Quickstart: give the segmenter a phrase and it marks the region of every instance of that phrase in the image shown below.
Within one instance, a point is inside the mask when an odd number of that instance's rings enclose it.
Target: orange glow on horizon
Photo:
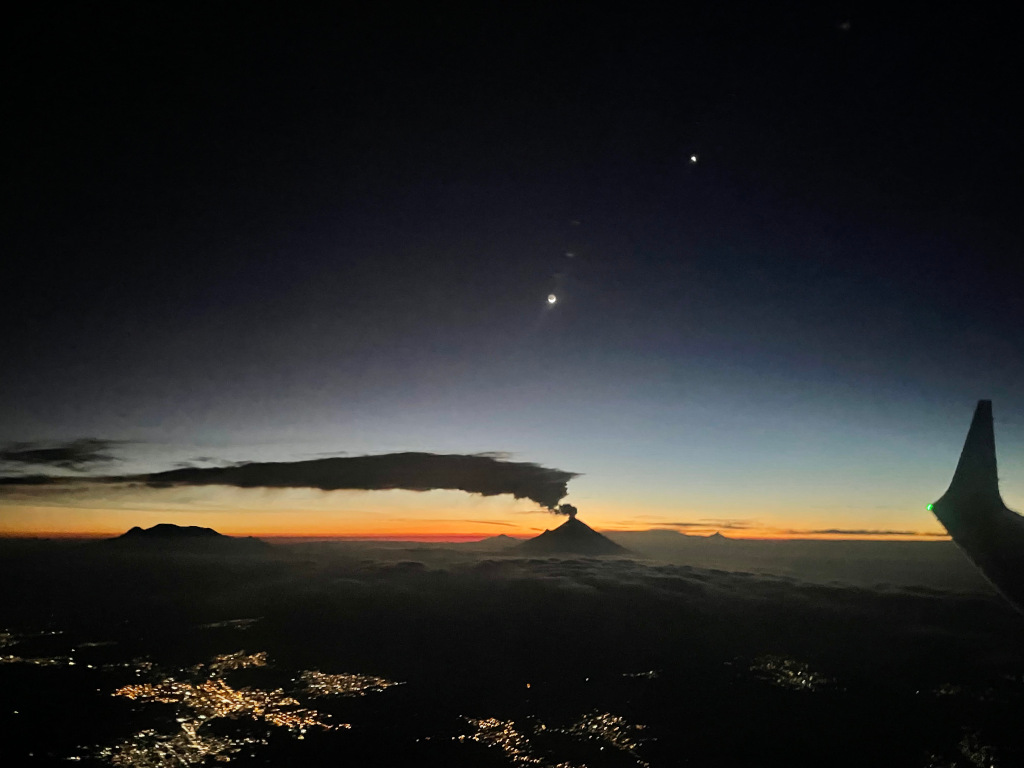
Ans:
[[[320,492],[303,489],[269,491],[211,488],[126,490],[104,488],[58,496],[27,489],[21,497],[0,500],[0,537],[90,538],[118,536],[136,525],[145,528],[161,523],[209,527],[225,535],[288,539],[330,539],[443,542],[475,541],[500,534],[526,539],[562,524],[566,518],[551,514],[530,501],[499,497],[484,497],[451,491]],[[596,530],[607,533],[654,530],[673,530],[696,537],[719,533],[731,539],[754,540],[810,539],[827,540],[938,540],[948,538],[940,528],[921,530],[929,519],[915,513],[883,514],[873,510],[856,510],[841,517],[822,511],[767,506],[756,511],[747,506],[722,505],[688,509],[673,503],[623,504],[579,497],[580,519]]]
[[[537,536],[541,532],[535,529],[488,531],[456,530],[440,532],[420,529],[352,532],[323,530],[295,531],[258,531],[223,529],[207,524],[226,536],[241,537],[249,536],[285,542],[291,540],[391,541],[466,543],[478,541],[501,534],[523,540]],[[814,532],[782,531],[769,529],[735,531],[691,530],[679,534],[695,538],[706,538],[715,533],[720,533],[732,541],[791,541],[795,540],[820,541],[949,541],[949,535],[929,532],[827,534]],[[128,529],[110,530],[7,530],[0,530],[0,538],[21,539],[93,539],[112,538],[122,534]],[[623,528],[613,529],[594,527],[604,534],[670,531],[675,529],[653,527],[647,528]],[[182,523],[180,525],[196,525],[200,523]]]

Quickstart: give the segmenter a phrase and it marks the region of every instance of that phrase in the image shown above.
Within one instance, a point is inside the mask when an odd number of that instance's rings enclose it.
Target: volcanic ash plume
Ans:
[[[551,510],[554,514],[564,515],[574,519],[578,512],[577,508],[573,505],[569,504],[562,504]]]
[[[44,485],[67,485],[84,483],[141,484],[154,488],[217,485],[245,488],[314,488],[322,490],[378,490],[399,489],[417,491],[449,489],[487,496],[507,494],[517,498],[527,498],[559,514],[571,514],[556,505],[567,493],[567,483],[578,474],[531,463],[505,461],[490,455],[448,455],[408,452],[403,453],[349,457],[338,457],[292,462],[251,462],[222,467],[190,467],[141,475],[100,476],[73,478],[52,475],[0,476],[0,490],[17,486]]]

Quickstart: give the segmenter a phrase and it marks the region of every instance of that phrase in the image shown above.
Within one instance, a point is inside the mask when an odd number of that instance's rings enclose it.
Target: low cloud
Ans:
[[[661,523],[658,527],[681,529],[693,529],[702,530],[711,529],[740,531],[753,530],[786,536],[838,535],[843,536],[915,536],[946,537],[945,532],[929,532],[889,529],[852,529],[840,528],[818,529],[782,529],[762,524],[755,520],[736,520],[704,518],[697,521],[689,521]]]
[[[833,529],[797,530],[791,530],[785,531],[785,533],[807,535],[861,535],[884,536],[927,536],[944,537],[948,535],[944,532],[927,532],[903,530],[879,529]]]
[[[195,468],[204,465],[214,464],[220,466],[232,466],[234,462],[207,456],[198,456],[190,459],[174,463],[175,468]],[[338,454],[329,454],[333,456]]]
[[[684,528],[697,528],[702,529],[711,528],[741,530],[759,527],[752,521],[746,520],[713,519],[705,518],[695,522],[691,521],[683,522],[672,522],[661,524],[667,527]]]

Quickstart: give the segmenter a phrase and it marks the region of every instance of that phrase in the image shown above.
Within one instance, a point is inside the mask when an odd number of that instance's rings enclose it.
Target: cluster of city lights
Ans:
[[[170,678],[158,683],[148,683],[125,686],[114,691],[113,695],[143,702],[153,702],[181,704],[192,712],[197,720],[204,721],[220,718],[235,718],[246,716],[255,719],[261,719],[272,725],[286,728],[290,731],[304,733],[306,729],[314,727],[329,729],[333,727],[323,721],[315,710],[301,708],[298,700],[285,694],[281,689],[270,691],[249,688],[235,689],[222,679],[212,678],[195,684]]]
[[[209,629],[228,628],[241,631],[249,629],[261,619],[259,617],[255,618],[244,618],[219,621],[200,625],[201,629]]]
[[[659,672],[655,670],[649,670],[633,673],[623,673],[623,677],[631,678],[654,679],[659,677]]]
[[[748,669],[758,678],[773,685],[786,689],[817,692],[834,686],[835,680],[812,670],[807,664],[789,657],[774,655],[765,655],[754,660]]]
[[[246,747],[266,743],[264,738],[248,735],[235,738],[225,735],[223,727],[214,736],[207,727],[212,721],[248,719],[286,730],[300,740],[312,729],[323,731],[352,728],[349,723],[328,723],[328,716],[305,706],[293,695],[281,689],[268,690],[250,687],[235,688],[222,675],[238,670],[270,666],[267,652],[248,653],[244,650],[215,656],[209,661],[179,670],[178,677],[168,676],[160,680],[126,685],[115,690],[112,695],[143,703],[173,704],[178,707],[177,730],[171,733],[143,730],[117,744],[100,749],[96,754],[114,765],[129,768],[169,768],[173,766],[196,765],[209,761],[227,762]],[[294,693],[318,697],[333,695],[359,696],[381,691],[401,683],[370,675],[324,673],[317,670],[305,670],[295,680],[303,685]],[[148,671],[156,669],[150,663]]]
[[[265,651],[249,654],[243,650],[232,653],[217,655],[207,664],[200,664],[193,667],[194,671],[198,672],[205,668],[215,673],[220,673],[253,667],[263,667],[268,665],[268,655]]]
[[[608,713],[593,712],[583,716],[580,720],[564,731],[580,740],[594,740],[603,742],[622,752],[628,753],[636,758],[639,765],[645,768],[648,764],[636,756],[636,751],[645,740],[638,735],[647,726],[636,724],[631,724],[622,717]]]
[[[201,734],[193,723],[183,723],[178,731],[172,734],[161,733],[151,729],[143,730],[112,746],[102,748],[95,754],[118,768],[176,768],[200,765],[209,760],[216,762],[230,762],[232,756],[242,750],[244,746],[266,743],[261,739],[248,737],[237,739]]]
[[[301,673],[299,680],[305,687],[304,691],[308,696],[319,697],[332,695],[353,696],[363,696],[369,693],[376,693],[402,683],[375,676],[354,674],[329,674],[314,670],[308,670]]]
[[[475,729],[472,733],[457,737],[459,742],[471,741],[500,749],[508,759],[516,765],[533,766],[540,768],[586,768],[569,762],[550,763],[534,754],[534,748],[530,739],[516,728],[514,721],[491,718],[479,719],[467,718],[467,722]]]
[[[460,742],[475,742],[499,749],[504,753],[505,757],[515,764],[540,768],[585,768],[585,766],[569,762],[550,762],[539,755],[532,738],[544,734],[563,734],[582,742],[599,742],[601,751],[608,747],[631,757],[640,768],[648,768],[649,764],[640,758],[636,751],[645,740],[638,735],[646,726],[630,723],[621,717],[610,713],[593,712],[585,715],[567,728],[553,728],[539,722],[525,727],[517,727],[515,721],[492,718],[477,719],[465,718],[474,730],[456,738]]]

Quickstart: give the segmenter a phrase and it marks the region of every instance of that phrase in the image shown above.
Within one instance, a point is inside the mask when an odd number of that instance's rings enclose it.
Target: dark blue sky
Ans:
[[[570,490],[608,510],[636,503],[734,511],[764,497],[819,510],[867,485],[897,508],[902,528],[918,512],[900,505],[941,491],[976,398],[993,398],[1005,466],[1024,457],[1024,389],[1020,126],[1013,74],[1022,62],[1009,17],[924,4],[742,4],[727,1],[663,15],[630,5],[612,9],[374,5],[326,18],[212,4],[202,16],[139,5],[117,16],[82,7],[60,16],[22,16],[8,33],[10,145],[0,316],[4,326],[0,440],[62,440],[88,436],[141,440],[154,463],[195,450],[234,459],[293,457],[305,451],[497,450],[586,474]]]

